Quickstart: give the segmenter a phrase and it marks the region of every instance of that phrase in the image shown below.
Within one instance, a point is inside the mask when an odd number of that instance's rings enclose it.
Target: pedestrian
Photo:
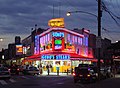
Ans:
[[[49,69],[49,65],[47,63],[47,67],[46,65],[48,76],[50,71]]]
[[[51,73],[52,71],[52,65],[50,63],[49,67]]]
[[[43,73],[42,68],[42,64],[40,64],[39,67],[40,74],[42,74]]]
[[[115,78],[116,71],[115,64],[113,67],[113,75]]]

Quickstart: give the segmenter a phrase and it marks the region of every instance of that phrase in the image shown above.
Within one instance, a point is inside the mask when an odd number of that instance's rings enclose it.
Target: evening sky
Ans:
[[[0,0],[0,38],[3,38],[3,40],[4,41],[0,42],[0,50],[3,48],[7,48],[9,43],[14,43],[15,36],[20,36],[22,40],[23,39],[28,36],[30,35],[32,27],[33,28],[35,28],[35,24],[37,24],[37,27],[46,29],[49,28],[48,23],[48,19],[49,21],[52,17],[53,18],[63,17],[65,21],[65,27],[68,29],[72,29],[77,28],[82,29],[80,28],[85,28],[90,30],[90,32],[97,35],[98,30],[97,25],[97,18],[94,16],[88,14],[82,13],[75,13],[68,17],[66,15],[67,12],[70,11],[82,11],[89,12],[93,14],[97,15],[98,12],[97,7],[98,9],[98,4],[97,0]],[[102,28],[103,28],[101,32],[102,34],[102,38],[106,37],[114,42],[120,39],[120,0],[101,0],[104,2],[105,8],[103,8],[102,13]],[[115,19],[115,20],[110,16],[109,12],[112,14]],[[105,10],[106,7],[106,12]],[[117,22],[114,21],[116,20]]]

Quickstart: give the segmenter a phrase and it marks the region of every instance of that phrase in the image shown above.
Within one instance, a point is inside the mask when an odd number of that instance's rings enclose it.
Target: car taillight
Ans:
[[[71,75],[75,76],[77,74],[74,73]]]
[[[84,76],[80,74],[79,76],[81,77]]]
[[[90,74],[88,74],[87,77],[90,77]]]

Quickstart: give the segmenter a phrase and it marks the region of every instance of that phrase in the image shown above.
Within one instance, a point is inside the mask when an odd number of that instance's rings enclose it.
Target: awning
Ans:
[[[54,55],[63,54],[70,55],[70,60],[77,60],[81,60],[81,58],[85,60],[87,59],[92,60],[97,60],[88,56],[79,55],[75,53],[66,52],[52,51],[50,52],[46,52],[41,54],[35,55],[30,56],[25,58],[24,60],[41,60],[41,55]],[[76,59],[76,58],[77,58],[78,59]]]
[[[40,60],[41,55],[39,54],[37,55],[33,55],[25,58],[24,60]]]

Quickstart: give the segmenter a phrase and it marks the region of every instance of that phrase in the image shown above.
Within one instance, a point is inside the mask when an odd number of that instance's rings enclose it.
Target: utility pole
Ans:
[[[98,0],[98,40],[99,38],[98,42],[99,40],[100,42],[101,43],[101,21],[102,14],[101,5],[101,0]],[[101,52],[100,48],[101,50],[101,46],[102,45],[100,44],[98,48],[98,80],[100,80],[100,69],[101,65],[100,62],[101,64],[100,59],[101,59],[100,56],[100,50]]]

